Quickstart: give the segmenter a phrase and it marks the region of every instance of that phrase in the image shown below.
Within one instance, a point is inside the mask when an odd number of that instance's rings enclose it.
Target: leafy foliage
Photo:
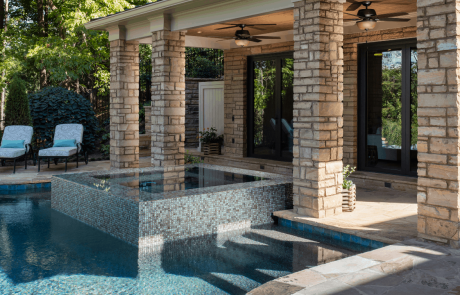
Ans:
[[[6,99],[5,112],[5,126],[16,125],[21,125],[32,126],[32,121],[29,109],[29,104],[26,90],[26,86],[25,82],[21,80],[18,76],[14,76],[8,87],[8,95]]]
[[[352,181],[347,179],[356,169],[356,167],[352,167],[349,165],[348,165],[343,168],[343,173],[342,171],[343,177],[343,183],[342,185],[343,189],[349,189],[353,186],[353,182]]]
[[[382,72],[382,137],[386,140],[388,145],[402,146],[402,133],[401,129],[402,123],[402,103],[401,99],[402,95],[402,78],[401,67],[395,67],[393,68],[384,68]],[[410,86],[411,104],[411,145],[417,144],[418,136],[417,107],[417,72],[416,53],[412,51],[411,78]]]
[[[29,99],[34,128],[34,137],[38,146],[43,147],[47,147],[51,146],[56,126],[60,124],[78,123],[84,125],[84,134],[83,143],[88,150],[93,150],[95,146],[96,136],[98,130],[98,122],[90,102],[79,94],[59,87],[48,87],[38,92],[29,95]]]
[[[202,163],[202,161],[199,157],[191,155],[188,150],[186,150],[184,158],[185,164],[197,164]]]
[[[82,25],[92,19],[105,16],[157,0],[125,0],[105,1],[83,0],[40,0],[43,5],[42,11],[38,8],[38,1],[22,0],[11,0],[7,30],[0,31],[0,40],[5,40],[7,45],[3,48],[4,52],[0,56],[0,72],[5,70],[7,75],[0,83],[0,89],[17,72],[26,82],[29,91],[36,91],[40,86],[40,71],[46,69],[46,86],[62,86],[72,90],[81,87],[98,89],[100,95],[107,95],[110,81],[109,62],[109,49],[108,33],[99,31],[89,31]],[[44,19],[40,21],[40,15],[45,15]]]
[[[213,127],[205,129],[202,129],[204,130],[199,132],[200,135],[199,138],[202,143],[221,143],[223,140],[224,135],[223,134],[218,136],[217,133],[217,129]]]
[[[222,50],[205,48],[186,48],[186,76],[192,78],[218,78],[222,75],[223,69],[223,54]]]
[[[254,72],[254,144],[257,145],[263,144],[264,113],[269,101],[274,99],[274,95],[276,79],[276,65],[274,60],[263,60],[255,63]],[[292,88],[294,70],[293,72],[293,66],[294,60],[291,58],[285,58],[282,67],[282,86],[281,95],[283,102],[286,95],[286,89]]]

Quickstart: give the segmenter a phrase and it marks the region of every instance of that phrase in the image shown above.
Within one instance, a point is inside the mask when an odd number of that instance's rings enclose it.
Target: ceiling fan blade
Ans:
[[[361,3],[359,2],[354,2],[348,1],[346,2],[353,3],[345,10],[348,11],[353,11],[357,9],[361,6]]]
[[[247,25],[244,25],[248,27],[249,25],[250,27],[257,26],[272,26],[277,24],[251,24]]]
[[[379,18],[375,20],[381,21],[394,22],[406,22],[410,21],[410,19],[394,18],[382,18],[384,19]]]
[[[356,17],[363,18],[363,17],[356,15],[344,12],[342,13]]]
[[[402,16],[408,15],[408,13],[404,12],[400,12],[402,13],[394,13],[379,15],[374,16],[377,17],[380,19],[384,18],[388,18]]]
[[[205,37],[212,38],[217,38],[230,40],[231,39],[235,39],[235,37],[221,36],[207,36]]]
[[[234,26],[230,26],[216,29],[214,30],[222,30],[232,28],[238,27],[240,26],[232,25]]]
[[[265,31],[266,29],[255,26],[252,26],[252,29],[260,30]]]
[[[248,38],[250,39],[246,39],[252,42],[255,42],[258,43],[263,41],[255,38]]]
[[[263,39],[281,39],[281,37],[275,36],[251,36],[252,38]]]

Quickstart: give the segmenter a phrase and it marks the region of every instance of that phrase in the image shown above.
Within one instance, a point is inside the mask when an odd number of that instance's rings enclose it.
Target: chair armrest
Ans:
[[[77,153],[79,152],[83,152],[85,148],[84,144],[82,143],[77,143]]]
[[[28,150],[29,152],[29,153],[33,154],[34,152],[33,148],[31,144],[26,144],[26,154]]]

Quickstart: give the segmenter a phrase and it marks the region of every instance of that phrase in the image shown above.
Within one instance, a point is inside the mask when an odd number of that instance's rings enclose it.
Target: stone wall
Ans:
[[[294,65],[294,157],[293,162],[294,192],[294,213],[320,218],[336,215],[342,213],[342,197],[341,192],[343,179],[342,175],[343,135],[343,50],[343,5],[340,1],[332,0],[304,0],[295,2],[294,17],[294,38],[295,42]]]
[[[110,42],[110,71],[111,75],[110,96],[110,154],[111,168],[133,168],[138,167],[139,163],[139,63],[139,45],[138,41],[115,40]]]
[[[171,166],[184,164],[185,120],[185,32],[163,30],[152,33],[152,104],[151,113],[152,138],[151,151],[152,157],[151,161],[153,166]]]
[[[186,78],[186,87],[185,91],[186,95],[186,101],[185,124],[185,148],[198,148],[199,144],[199,139],[197,138],[199,129],[199,83],[202,82],[219,81],[223,81],[220,79],[198,78]]]
[[[455,247],[460,247],[459,236],[460,203],[459,196],[460,167],[459,158],[459,129],[460,125],[459,88],[460,57],[458,47],[459,42],[460,2],[444,0],[438,1],[419,1],[417,18],[418,64],[418,152],[418,237],[450,244]]]
[[[357,166],[358,136],[358,51],[358,43],[372,42],[387,41],[400,39],[415,38],[417,33],[415,27],[406,27],[387,30],[373,31],[344,35],[343,51],[344,57],[343,108],[344,131],[343,140],[343,161],[345,165],[349,164],[353,166]]]
[[[248,66],[247,61],[248,56],[273,53],[286,52],[294,50],[294,42],[284,42],[280,43],[260,46],[255,46],[232,49],[224,51],[224,79],[225,83],[224,98],[225,108],[224,112],[225,116],[224,129],[225,127],[224,135],[224,154],[233,157],[247,157],[247,70]]]

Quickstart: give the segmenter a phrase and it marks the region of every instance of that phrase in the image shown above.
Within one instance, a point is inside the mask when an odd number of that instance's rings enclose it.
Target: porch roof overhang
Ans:
[[[260,31],[255,35],[280,36],[280,40],[264,40],[260,43],[255,43],[250,46],[293,41],[293,19],[292,12],[294,8],[294,3],[300,0],[215,0],[210,4],[210,0],[163,0],[131,9],[91,21],[85,24],[86,29],[109,31],[109,41],[118,39],[135,40],[147,44],[151,44],[152,32],[165,29],[173,31],[187,31],[186,40],[186,47],[197,47],[223,49],[237,48],[236,44],[227,40],[222,42],[214,35],[226,35],[233,34],[234,30],[228,31],[215,31],[216,25],[230,22],[247,23],[286,23],[268,31]],[[382,30],[400,27],[416,26],[416,9],[415,0],[398,0],[405,3],[400,7],[396,6],[380,5],[383,3],[376,3],[377,9],[383,13],[393,13],[399,8],[409,13],[410,22],[378,22],[375,30]],[[352,20],[344,18],[344,33],[348,34],[361,32]],[[196,34],[202,30],[210,34]],[[282,17],[283,12],[290,12],[290,17],[285,13]],[[344,8],[350,4],[346,1]],[[347,14],[343,17],[350,18]]]
[[[293,9],[295,0],[215,0],[210,4],[210,0],[163,0],[97,19],[91,21],[85,24],[86,29],[109,31],[109,40],[123,39],[128,40],[137,40],[141,43],[150,43],[152,32],[164,29],[168,29],[172,31],[183,31],[226,22],[239,19],[269,14],[275,12]],[[191,47],[202,47],[226,49],[230,46],[215,41],[216,39],[194,36],[188,36],[186,42]],[[284,32],[281,34],[275,34],[271,33],[266,35],[292,35],[292,30],[289,32]],[[292,37],[287,39],[282,41],[292,41]]]

